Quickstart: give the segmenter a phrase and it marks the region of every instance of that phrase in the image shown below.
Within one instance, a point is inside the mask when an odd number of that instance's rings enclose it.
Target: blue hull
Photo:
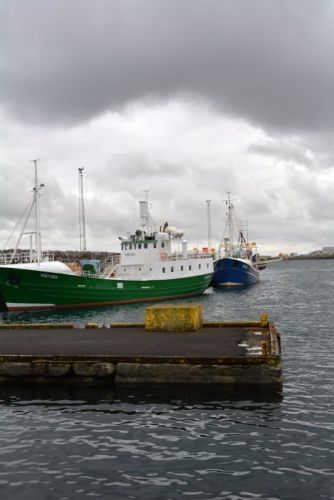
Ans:
[[[214,264],[214,271],[211,283],[211,286],[216,287],[223,286],[244,285],[248,285],[256,283],[259,281],[259,270],[252,266],[252,264],[236,258],[231,258],[226,257],[215,260]]]

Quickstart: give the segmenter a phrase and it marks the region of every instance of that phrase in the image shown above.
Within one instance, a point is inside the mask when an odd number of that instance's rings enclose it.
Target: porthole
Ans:
[[[8,284],[15,286],[19,285],[21,280],[20,276],[16,274],[12,273],[10,273],[8,277]]]

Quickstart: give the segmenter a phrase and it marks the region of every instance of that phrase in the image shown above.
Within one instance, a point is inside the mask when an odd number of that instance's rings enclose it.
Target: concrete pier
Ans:
[[[228,322],[214,322],[196,321],[196,328],[192,330],[179,331],[179,324],[168,331],[155,330],[152,321],[153,314],[149,314],[149,323],[113,324],[101,327],[95,324],[87,324],[85,328],[74,328],[72,324],[64,325],[0,325],[0,382],[12,380],[31,381],[47,381],[56,380],[65,382],[78,381],[95,383],[101,381],[111,384],[140,383],[179,383],[239,385],[280,385],[282,380],[280,337],[273,324],[263,315],[260,321]],[[189,324],[187,313],[181,312],[187,324]],[[192,313],[198,318],[197,310]]]

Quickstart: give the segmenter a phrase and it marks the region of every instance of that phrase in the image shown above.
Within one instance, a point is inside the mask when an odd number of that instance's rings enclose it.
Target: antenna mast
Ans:
[[[80,251],[86,251],[86,241],[85,218],[85,208],[84,204],[83,181],[83,173],[84,167],[80,167],[82,168],[78,168],[79,178],[79,224],[80,246]]]
[[[209,250],[212,246],[212,236],[211,217],[211,211],[210,206],[211,200],[206,200],[207,206],[207,214],[208,232],[208,244]]]
[[[229,246],[230,250],[232,250],[234,241],[233,242],[234,230],[234,223],[232,215],[233,205],[232,201],[235,201],[231,199],[231,193],[229,192],[226,194],[228,195],[228,199],[223,201],[227,202],[226,203],[228,208],[228,212],[227,214],[228,218],[227,221],[229,233]]]
[[[36,159],[31,161],[34,165],[35,173],[35,185],[33,189],[34,193],[35,217],[35,232],[36,254],[36,258],[38,264],[41,260],[41,243],[40,220],[40,212],[39,201],[40,193],[39,195],[40,189],[45,186],[38,183],[38,176],[37,163],[40,159]]]

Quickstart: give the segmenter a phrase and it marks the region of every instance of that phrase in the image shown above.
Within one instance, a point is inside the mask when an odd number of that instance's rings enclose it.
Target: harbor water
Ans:
[[[109,499],[146,499],[247,500],[334,499],[334,260],[283,261],[262,271],[259,283],[246,288],[217,291],[210,289],[201,297],[186,302],[202,302],[205,320],[258,319],[261,312],[267,312],[281,334],[284,383],[281,390],[251,388],[240,390],[201,386],[160,386],[131,387],[39,385],[9,384],[0,386],[0,477],[1,499],[77,499],[94,497]],[[143,321],[145,304],[118,307],[25,313],[2,313],[0,322],[72,322],[79,326],[89,322],[107,325],[113,322]]]

